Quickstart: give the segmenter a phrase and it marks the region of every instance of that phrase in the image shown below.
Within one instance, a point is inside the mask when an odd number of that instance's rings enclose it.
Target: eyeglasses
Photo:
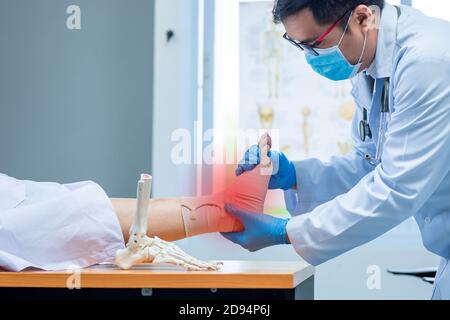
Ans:
[[[315,48],[316,47],[321,44],[326,37],[332,32],[341,21],[351,10],[347,10],[344,15],[340,18],[325,31],[321,36],[316,39],[313,43],[309,44],[305,42],[301,42],[293,39],[288,36],[287,31],[283,36],[283,38],[290,42],[293,45],[298,48],[307,53],[315,56],[319,56],[319,54]]]

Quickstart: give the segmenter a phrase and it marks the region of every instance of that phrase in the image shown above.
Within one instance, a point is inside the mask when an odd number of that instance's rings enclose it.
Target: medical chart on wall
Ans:
[[[272,1],[240,2],[240,97],[239,124],[242,129],[279,130],[279,143],[276,147],[293,160],[301,160],[306,158],[315,157],[326,160],[333,155],[346,155],[353,147],[350,134],[351,122],[356,108],[350,93],[351,87],[350,82],[332,82],[315,74],[307,64],[303,52],[283,39],[284,27],[272,22]]]

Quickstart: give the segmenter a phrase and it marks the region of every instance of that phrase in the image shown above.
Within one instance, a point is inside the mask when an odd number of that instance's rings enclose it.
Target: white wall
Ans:
[[[152,173],[154,177],[153,197],[164,197],[194,194],[195,188],[195,168],[190,165],[175,165],[171,158],[172,147],[176,144],[171,141],[172,133],[177,129],[183,128],[193,132],[194,128],[194,122],[197,117],[196,107],[197,103],[197,39],[196,35],[197,29],[197,0],[155,0],[155,24],[154,91],[153,162]],[[173,30],[175,35],[171,41],[167,42],[166,34],[168,30]]]
[[[413,6],[417,8],[423,12],[427,15],[443,19],[448,20],[450,21],[450,2],[448,1],[436,0],[413,0]]]
[[[93,180],[100,184],[110,197],[134,197],[136,193],[136,180],[141,172],[151,170],[151,147],[153,64],[153,1],[143,0],[76,0],[81,12],[81,30],[69,30],[66,25],[68,1],[52,0],[31,1],[27,0],[1,0],[0,8],[0,172],[22,179],[41,181],[55,181],[65,183],[83,180]]]

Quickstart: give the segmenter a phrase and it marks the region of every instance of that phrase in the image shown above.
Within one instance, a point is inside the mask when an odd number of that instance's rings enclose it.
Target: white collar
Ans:
[[[392,77],[392,67],[397,34],[398,17],[396,8],[386,2],[382,11],[378,36],[376,53],[374,61],[372,63],[365,73],[375,79]]]

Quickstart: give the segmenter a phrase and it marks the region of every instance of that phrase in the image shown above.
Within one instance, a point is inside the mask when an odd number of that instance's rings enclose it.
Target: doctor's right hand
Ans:
[[[269,189],[273,190],[276,189],[288,190],[294,188],[297,183],[295,165],[281,152],[274,151],[270,150],[268,155],[273,164],[274,171],[269,183]],[[245,152],[244,157],[239,164],[235,172],[238,177],[245,172],[253,170],[256,166],[260,164],[260,150],[259,146],[255,145]]]

